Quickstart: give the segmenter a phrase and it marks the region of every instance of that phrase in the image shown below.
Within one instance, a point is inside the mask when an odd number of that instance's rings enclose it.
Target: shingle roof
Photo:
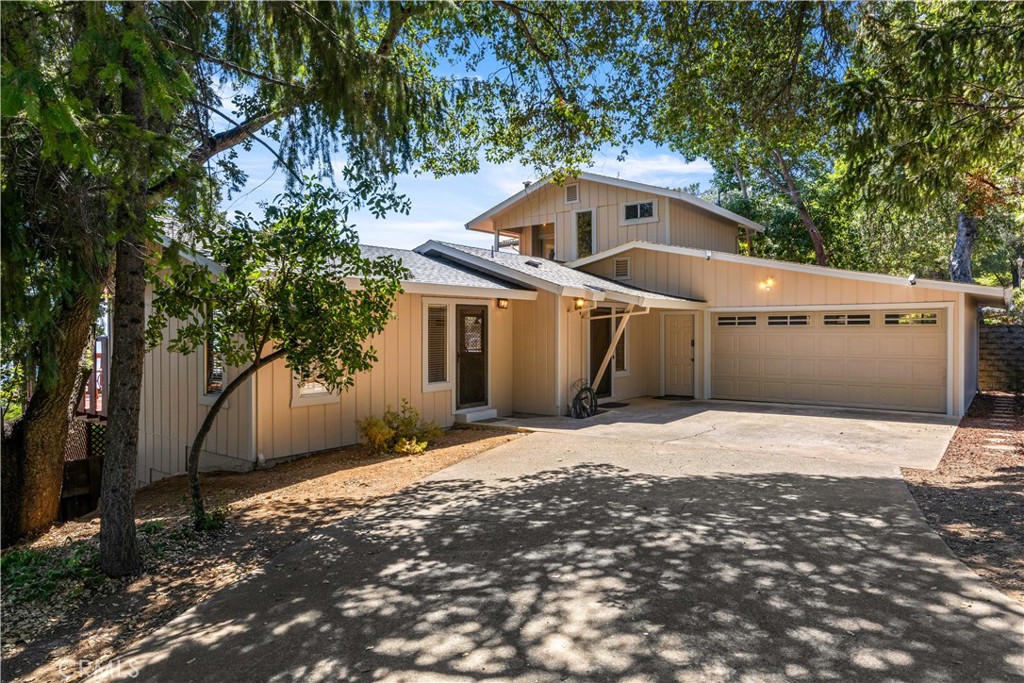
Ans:
[[[696,301],[644,290],[565,266],[557,262],[537,257],[493,251],[489,249],[432,240],[417,248],[417,252],[422,254],[431,252],[431,245],[440,245],[463,253],[480,260],[493,263],[518,273],[543,280],[559,287],[569,287],[607,293],[618,293],[655,300],[680,301]]]
[[[399,260],[412,273],[408,281],[417,283],[469,287],[481,287],[495,289],[517,290],[522,288],[515,284],[489,275],[478,272],[439,256],[428,256],[409,250],[360,244],[360,249],[366,258],[375,258],[383,256],[390,256]]]

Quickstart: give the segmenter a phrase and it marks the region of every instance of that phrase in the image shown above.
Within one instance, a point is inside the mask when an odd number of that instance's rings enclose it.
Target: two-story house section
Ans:
[[[763,232],[764,228],[755,222],[685,192],[584,172],[580,177],[559,185],[547,179],[528,185],[523,190],[467,223],[467,229],[494,234],[496,246],[510,240],[518,241],[519,254],[566,262],[588,257],[626,243],[637,241],[710,250],[727,253],[738,253],[738,239],[745,239],[748,231]]]

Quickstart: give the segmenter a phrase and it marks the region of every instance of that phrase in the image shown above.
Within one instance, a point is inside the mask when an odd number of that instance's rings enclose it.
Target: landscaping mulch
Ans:
[[[264,471],[203,475],[204,494],[228,510],[224,528],[200,534],[192,531],[185,503],[187,483],[182,476],[164,480],[139,490],[136,503],[140,548],[146,568],[137,576],[118,580],[106,578],[97,571],[99,521],[95,514],[57,526],[44,535],[5,553],[20,553],[26,579],[5,582],[2,604],[3,680],[40,681],[75,681],[101,674],[127,646],[224,587],[250,576],[270,559],[311,532],[356,513],[377,500],[396,493],[435,472],[517,438],[520,434],[479,429],[457,429],[444,433],[425,453],[411,456],[376,456],[360,445],[295,460]]]
[[[1021,399],[1005,394],[988,394],[977,396],[956,431],[938,467],[934,470],[903,469],[903,475],[916,501],[928,521],[957,557],[990,583],[1024,605],[1024,409]]]

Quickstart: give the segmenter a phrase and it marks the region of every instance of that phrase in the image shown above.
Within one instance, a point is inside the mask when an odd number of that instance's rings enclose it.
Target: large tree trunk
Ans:
[[[144,305],[146,257],[144,244],[131,234],[119,240],[116,253],[114,305],[113,310],[113,343],[111,348],[107,448],[102,474],[100,547],[102,571],[111,576],[121,576],[133,573],[140,567],[136,538],[134,510],[138,448],[139,420],[145,349],[145,314]]]
[[[266,356],[260,358],[251,364],[228,384],[210,407],[194,439],[189,451],[187,463],[187,472],[190,495],[192,499],[194,524],[198,530],[203,530],[206,518],[205,506],[202,494],[198,475],[201,450],[217,416],[229,396],[251,376],[261,368],[284,356],[285,352],[279,349]]]
[[[971,269],[971,259],[973,250],[977,237],[977,217],[962,210],[958,215],[956,240],[950,258],[950,278],[955,282],[972,283],[973,279]]]
[[[54,384],[36,387],[21,418],[4,433],[2,448],[2,543],[5,547],[24,536],[42,531],[56,521],[58,515],[63,471],[64,451],[73,411],[80,396],[83,353],[89,340],[100,301],[100,287],[79,293],[58,317],[61,334],[58,340],[56,357],[52,359],[59,370]]]
[[[748,188],[743,171],[738,161],[733,161],[735,175],[740,186],[741,194],[744,200],[749,200]],[[745,233],[747,256],[754,257],[753,232],[750,228],[746,228]]]
[[[780,185],[780,189],[790,198],[809,234],[816,256],[817,265],[825,267],[828,263],[822,235],[802,200],[799,189],[787,164],[781,154],[777,151],[772,152],[784,180],[785,185]]]
[[[102,474],[100,547],[102,571],[111,576],[122,576],[136,572],[140,566],[134,515],[140,408],[145,354],[145,321],[146,253],[145,230],[147,202],[148,150],[143,146],[128,158],[124,171],[126,195],[117,211],[118,231],[122,236],[116,248],[114,303],[113,308],[113,343],[111,347],[107,451]],[[122,113],[131,118],[139,132],[148,128],[140,67],[128,51],[124,60],[125,71],[129,77],[122,85],[121,99]],[[141,15],[146,11],[143,3],[126,3],[123,9],[126,25],[132,14]]]

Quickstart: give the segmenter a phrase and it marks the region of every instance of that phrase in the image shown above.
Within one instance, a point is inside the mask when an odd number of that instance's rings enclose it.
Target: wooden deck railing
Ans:
[[[92,352],[92,369],[80,402],[76,413],[87,418],[105,419],[107,415],[108,402],[107,400],[109,369],[108,336],[98,336],[95,341]]]

